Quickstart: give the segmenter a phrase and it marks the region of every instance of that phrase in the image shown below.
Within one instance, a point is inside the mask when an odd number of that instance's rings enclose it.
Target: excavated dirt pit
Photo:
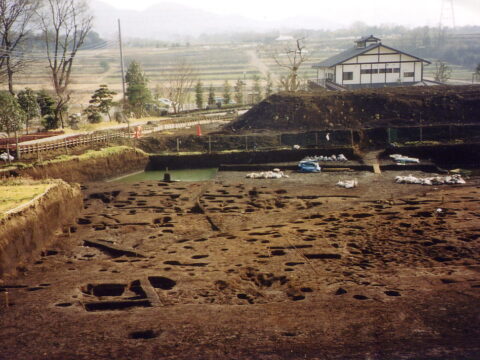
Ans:
[[[319,359],[429,359],[476,358],[480,352],[480,274],[480,178],[469,179],[466,186],[427,187],[419,185],[395,185],[392,179],[400,173],[308,174],[291,173],[289,178],[274,180],[244,179],[244,173],[220,172],[213,181],[190,183],[143,182],[134,184],[92,183],[84,184],[84,208],[74,227],[57,237],[56,245],[46,250],[43,257],[22,275],[0,285],[0,359]],[[357,177],[360,187],[348,190],[337,188],[333,184],[346,177]]]

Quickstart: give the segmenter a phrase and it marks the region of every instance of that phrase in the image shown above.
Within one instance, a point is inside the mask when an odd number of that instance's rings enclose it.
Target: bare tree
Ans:
[[[195,69],[185,60],[180,60],[172,69],[167,76],[165,87],[167,95],[172,102],[172,105],[174,113],[181,111],[188,100],[192,89],[197,79],[197,75]]]
[[[446,82],[450,79],[452,70],[451,71],[451,67],[446,64],[447,63],[441,61],[437,61],[435,64],[435,68],[434,77],[435,81],[442,82],[442,83]]]
[[[78,51],[82,46],[89,31],[91,30],[93,17],[90,15],[89,9],[85,0],[46,0],[46,4],[39,13],[51,75],[56,97],[55,119],[57,123],[60,119],[62,128],[64,127],[62,112],[68,103],[71,97],[71,93],[68,88],[71,81],[71,75],[73,63]]]
[[[13,84],[13,78],[14,74],[23,70],[26,64],[26,60],[21,54],[20,50],[23,42],[28,36],[30,31],[33,27],[32,23],[32,19],[39,5],[39,0],[0,0],[0,76],[7,79],[9,92],[14,95]]]
[[[307,59],[305,47],[304,42],[304,38],[300,39],[296,39],[294,48],[287,48],[283,53],[274,55],[274,59],[277,65],[287,70],[287,74],[280,79],[280,84],[282,89],[286,91],[290,91],[294,92],[299,90],[300,86],[300,82],[298,78],[298,71],[301,66]]]

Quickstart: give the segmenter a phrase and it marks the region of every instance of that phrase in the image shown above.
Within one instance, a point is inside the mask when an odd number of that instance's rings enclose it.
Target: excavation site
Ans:
[[[418,128],[325,129],[301,134],[266,132],[238,135],[251,125],[254,114],[270,108],[262,104],[226,127],[204,127],[204,136],[195,135],[196,127],[171,135],[153,134],[135,143],[149,155],[133,147],[106,157],[81,158],[10,171],[10,178],[57,178],[43,198],[0,221],[0,360],[44,359],[250,359],[254,360],[307,359],[416,359],[478,359],[480,352],[480,177],[478,171],[478,125],[445,124],[421,128],[418,142],[406,142],[419,134]],[[159,154],[167,148],[187,146],[198,152]],[[242,146],[242,151],[221,152],[219,146]],[[273,149],[279,141],[284,148]],[[153,169],[162,175],[151,176]]]

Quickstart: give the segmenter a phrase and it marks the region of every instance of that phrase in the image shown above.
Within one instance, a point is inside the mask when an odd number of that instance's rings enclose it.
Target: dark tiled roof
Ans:
[[[372,36],[374,35],[368,35],[370,36],[365,36],[356,41],[357,42],[372,41],[372,40],[374,41],[378,41],[378,42],[382,39]]]
[[[356,56],[380,46],[377,42],[376,44],[372,44],[364,48],[358,48],[354,47],[347,50],[343,52],[333,56],[319,63],[314,64],[311,66],[315,68],[318,67],[331,67],[348,60]]]
[[[312,65],[313,68],[326,67],[331,67],[344,62],[350,59],[363,53],[371,50],[380,46],[382,46],[386,48],[415,58],[430,65],[430,62],[426,60],[419,58],[418,57],[404,52],[379,43],[375,43],[370,45],[363,48],[359,48],[355,47],[349,49],[343,52],[333,56],[327,59],[322,62],[318,63]]]

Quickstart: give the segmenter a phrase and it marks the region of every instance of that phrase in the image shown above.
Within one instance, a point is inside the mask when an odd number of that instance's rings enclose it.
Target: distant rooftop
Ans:
[[[293,36],[287,35],[280,35],[279,37],[274,40],[279,41],[287,41],[294,40]]]

